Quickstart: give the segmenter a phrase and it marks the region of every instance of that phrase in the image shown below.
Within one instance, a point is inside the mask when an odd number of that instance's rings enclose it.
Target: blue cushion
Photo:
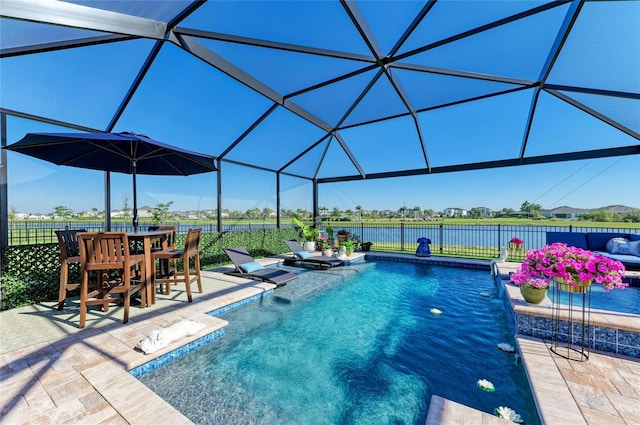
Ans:
[[[606,245],[609,240],[618,237],[629,239],[629,234],[625,233],[616,233],[594,232],[590,232],[586,234],[588,249],[592,251],[606,251]]]
[[[632,255],[618,254],[613,254],[606,252],[598,252],[598,251],[594,253],[601,255],[617,260],[621,262],[626,266],[632,266],[636,267],[640,266],[640,257]]]
[[[606,244],[606,251],[612,254],[630,254],[629,249],[627,245],[628,239],[619,237],[615,238],[611,238]]]
[[[627,245],[629,249],[629,254],[632,255],[640,257],[640,240],[634,240],[636,241],[631,241],[627,242]]]
[[[555,243],[560,242],[567,244],[568,246],[572,246],[583,249],[588,249],[587,244],[587,239],[585,233],[575,232],[547,232],[546,235],[547,244],[551,244]]]
[[[298,251],[300,252],[296,252],[296,254],[299,258],[303,259],[307,259],[313,257],[313,254],[310,253],[306,251]]]
[[[264,269],[264,267],[259,263],[254,261],[255,262],[253,262],[246,263],[238,265],[240,266],[238,267],[246,273],[250,273]]]
[[[629,239],[632,241],[636,241],[640,240],[640,234],[636,234],[633,233],[629,234]]]

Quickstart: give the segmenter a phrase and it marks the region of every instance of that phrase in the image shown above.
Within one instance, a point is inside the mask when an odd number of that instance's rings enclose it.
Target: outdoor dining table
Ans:
[[[129,240],[138,241],[142,241],[143,249],[145,273],[146,278],[144,284],[144,289],[146,292],[147,305],[140,306],[145,307],[155,303],[155,266],[154,261],[151,255],[151,249],[153,242],[162,241],[163,249],[168,248],[165,246],[167,238],[172,232],[171,230],[155,230],[153,231],[139,231],[127,233]]]

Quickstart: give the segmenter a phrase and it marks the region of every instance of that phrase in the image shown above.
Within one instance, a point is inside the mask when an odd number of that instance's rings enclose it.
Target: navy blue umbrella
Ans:
[[[215,157],[185,150],[159,142],[139,134],[125,132],[123,133],[28,133],[19,141],[5,148],[59,165],[131,174],[133,178],[133,224],[136,231],[138,225],[136,179],[136,174],[155,175],[190,175],[215,171]]]

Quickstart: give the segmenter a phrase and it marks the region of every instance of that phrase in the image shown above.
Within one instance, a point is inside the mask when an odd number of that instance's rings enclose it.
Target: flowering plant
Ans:
[[[512,237],[510,240],[511,243],[515,245],[521,245],[525,242],[523,240],[516,237]]]
[[[318,250],[324,250],[322,249],[328,248],[328,242],[327,237],[326,237],[323,235],[319,235],[316,239],[316,246]]]
[[[622,282],[625,273],[625,269],[621,262],[601,255],[597,255],[590,251],[575,247],[570,247],[563,243],[555,243],[536,250],[528,250],[524,262],[511,277],[511,281],[517,285],[535,285],[534,280],[555,279],[563,279],[572,287],[583,281],[593,281],[604,286],[605,290],[624,287],[628,285]]]
[[[549,279],[544,278],[534,277],[526,279],[516,279],[514,274],[511,279],[513,283],[518,286],[531,288],[538,289],[549,289],[551,282]]]

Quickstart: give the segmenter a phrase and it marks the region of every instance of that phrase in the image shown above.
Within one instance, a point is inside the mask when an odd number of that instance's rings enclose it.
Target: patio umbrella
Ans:
[[[136,174],[155,175],[190,175],[215,171],[214,157],[185,150],[156,141],[146,136],[127,132],[121,133],[28,133],[21,140],[6,147],[6,149],[44,160],[59,165],[131,174],[133,178],[133,224],[135,232],[138,224],[136,179]]]

